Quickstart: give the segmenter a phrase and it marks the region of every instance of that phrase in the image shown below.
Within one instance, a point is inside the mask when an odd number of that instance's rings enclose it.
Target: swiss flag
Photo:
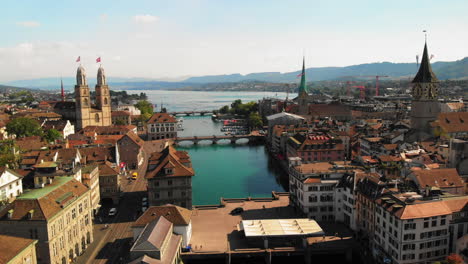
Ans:
[[[99,57],[96,59],[96,63],[102,62],[101,61],[101,57]]]
[[[80,56],[78,56],[78,59],[77,57],[76,62],[80,62]]]

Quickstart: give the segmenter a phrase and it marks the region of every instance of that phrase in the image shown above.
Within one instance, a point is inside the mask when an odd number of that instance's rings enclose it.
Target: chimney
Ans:
[[[14,210],[12,209],[9,210],[7,215],[8,219],[11,219],[13,215]]]

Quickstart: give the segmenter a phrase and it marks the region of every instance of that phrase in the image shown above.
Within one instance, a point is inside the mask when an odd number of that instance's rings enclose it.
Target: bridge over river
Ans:
[[[220,135],[204,136],[182,137],[178,137],[173,139],[173,140],[176,145],[181,143],[182,142],[193,142],[196,146],[199,142],[204,141],[210,141],[213,143],[211,144],[216,144],[221,140],[229,140],[231,144],[235,144],[237,140],[242,139],[248,139],[250,143],[257,142],[258,142],[264,139],[264,135],[254,134],[249,134],[245,135]]]
[[[207,114],[212,114],[214,110],[195,110],[193,111],[181,111],[169,112],[170,115],[175,115],[173,116],[182,115],[189,116],[194,115],[198,115],[196,114],[203,116]]]

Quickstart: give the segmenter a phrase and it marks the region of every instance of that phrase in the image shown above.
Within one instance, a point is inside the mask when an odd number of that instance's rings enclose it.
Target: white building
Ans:
[[[293,157],[289,159],[291,165],[289,171],[290,200],[293,206],[300,210],[310,218],[316,219],[318,221],[344,221],[345,217],[343,214],[344,206],[343,199],[347,200],[346,205],[352,208],[351,205],[354,201],[353,195],[350,189],[346,189],[342,187],[338,187],[344,176],[352,175],[356,167],[344,164],[346,162],[336,162],[332,164],[328,162],[322,162],[302,164],[301,159],[297,157]],[[348,224],[355,223],[350,218]],[[354,217],[354,213],[347,216]]]
[[[192,232],[192,226],[191,221],[192,211],[185,208],[169,204],[162,206],[152,206],[147,209],[135,222],[132,226],[134,240],[136,240],[147,224],[158,219],[162,216],[166,219],[173,224],[173,232],[178,235],[182,235],[182,246],[185,247],[190,243]]]
[[[414,193],[402,193],[386,195],[381,198],[376,200],[375,219],[374,253],[378,263],[384,263],[390,260],[394,263],[431,263],[435,261],[443,260],[448,254],[454,250],[457,238],[455,235],[462,237],[466,232],[466,223],[462,223],[461,228],[459,226],[459,220],[455,220],[468,202],[468,196],[453,197],[445,199],[432,200],[422,199],[422,196]]]
[[[10,202],[23,193],[22,180],[22,176],[7,168],[3,167],[4,168],[0,168],[0,202]]]

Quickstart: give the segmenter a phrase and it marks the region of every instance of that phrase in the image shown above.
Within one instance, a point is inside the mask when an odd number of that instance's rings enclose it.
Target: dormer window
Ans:
[[[28,220],[31,220],[32,219],[34,214],[34,210],[32,209],[33,210],[29,210],[27,216]]]
[[[13,215],[14,210],[12,209],[9,210],[7,215],[8,219],[11,219]]]
[[[165,174],[172,174],[173,173],[173,169],[171,168],[166,168],[165,170]]]

